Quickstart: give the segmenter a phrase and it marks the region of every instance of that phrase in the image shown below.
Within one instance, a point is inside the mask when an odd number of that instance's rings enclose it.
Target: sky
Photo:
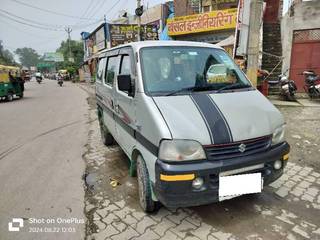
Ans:
[[[85,31],[92,31],[101,23],[104,15],[106,15],[106,20],[116,19],[120,10],[125,10],[133,14],[136,4],[136,0],[0,0],[0,38],[3,42],[4,47],[12,52],[17,48],[24,47],[30,47],[34,49],[40,54],[47,52],[54,52],[60,45],[61,41],[67,39],[67,34],[63,29],[69,25],[73,29],[71,33],[71,39],[76,40],[81,40],[80,32]],[[165,2],[165,0],[143,0],[141,1],[144,6],[152,7],[157,4]],[[47,12],[42,10],[41,9],[47,10]],[[41,24],[39,29],[39,23]]]
[[[67,39],[67,34],[64,30],[65,26],[72,26],[71,38],[74,40],[80,40],[80,33],[83,31],[92,31],[101,23],[101,19],[106,15],[107,20],[116,19],[120,10],[125,10],[133,14],[136,6],[136,0],[0,0],[0,38],[3,42],[4,47],[12,52],[17,48],[22,47],[30,47],[34,49],[41,55],[46,52],[54,52],[60,45],[61,41]],[[142,5],[151,7],[157,4],[165,2],[165,0],[142,0]],[[284,10],[287,8],[289,0],[284,0]],[[40,28],[35,28],[29,24],[38,26],[40,22]],[[12,19],[18,20],[18,22],[13,20]]]

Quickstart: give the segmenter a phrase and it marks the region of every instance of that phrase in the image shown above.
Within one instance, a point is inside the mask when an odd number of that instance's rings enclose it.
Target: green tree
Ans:
[[[0,39],[0,64],[5,65],[17,65],[17,63],[15,62],[13,54],[8,50],[3,48],[2,42]]]
[[[39,55],[34,49],[25,47],[23,48],[17,48],[15,51],[15,52],[19,57],[19,59],[22,65],[27,67],[36,66],[39,62],[40,55],[39,57]]]
[[[65,41],[62,41],[60,46],[57,50],[57,52],[59,52],[63,54],[64,58],[64,62],[59,64],[58,63],[58,67],[66,68],[69,67],[73,67],[77,69],[78,69],[83,61],[83,57],[84,53],[83,48],[83,43],[80,41],[70,40],[70,52],[69,51],[69,40]],[[71,51],[71,56],[74,60],[74,62],[70,62],[69,60],[70,54]]]

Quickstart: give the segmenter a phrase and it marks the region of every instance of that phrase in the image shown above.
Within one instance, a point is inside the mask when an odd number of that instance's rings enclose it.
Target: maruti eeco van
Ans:
[[[107,145],[117,142],[131,161],[130,174],[137,175],[140,203],[145,212],[153,212],[159,202],[168,207],[196,206],[224,200],[244,194],[260,192],[262,188],[280,177],[289,157],[290,147],[284,138],[285,122],[280,112],[258,91],[254,87],[225,51],[221,48],[211,44],[179,41],[146,41],[127,44],[101,52],[99,59],[96,82],[97,109],[103,142]]]

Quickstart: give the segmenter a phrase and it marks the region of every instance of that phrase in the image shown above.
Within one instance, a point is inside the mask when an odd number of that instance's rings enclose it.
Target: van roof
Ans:
[[[112,48],[101,51],[101,53],[107,52],[112,50],[117,49],[128,46],[131,46],[136,51],[143,47],[147,47],[164,46],[181,46],[200,47],[206,47],[213,48],[222,49],[220,46],[213,44],[206,43],[200,42],[184,41],[168,40],[156,40],[152,41],[145,41],[133,42],[117,46],[117,47]]]

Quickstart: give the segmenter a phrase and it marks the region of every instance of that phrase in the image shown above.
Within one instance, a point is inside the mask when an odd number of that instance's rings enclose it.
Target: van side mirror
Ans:
[[[128,96],[134,96],[134,87],[132,82],[131,75],[118,75],[117,78],[118,89],[121,91],[127,92],[128,94]]]

